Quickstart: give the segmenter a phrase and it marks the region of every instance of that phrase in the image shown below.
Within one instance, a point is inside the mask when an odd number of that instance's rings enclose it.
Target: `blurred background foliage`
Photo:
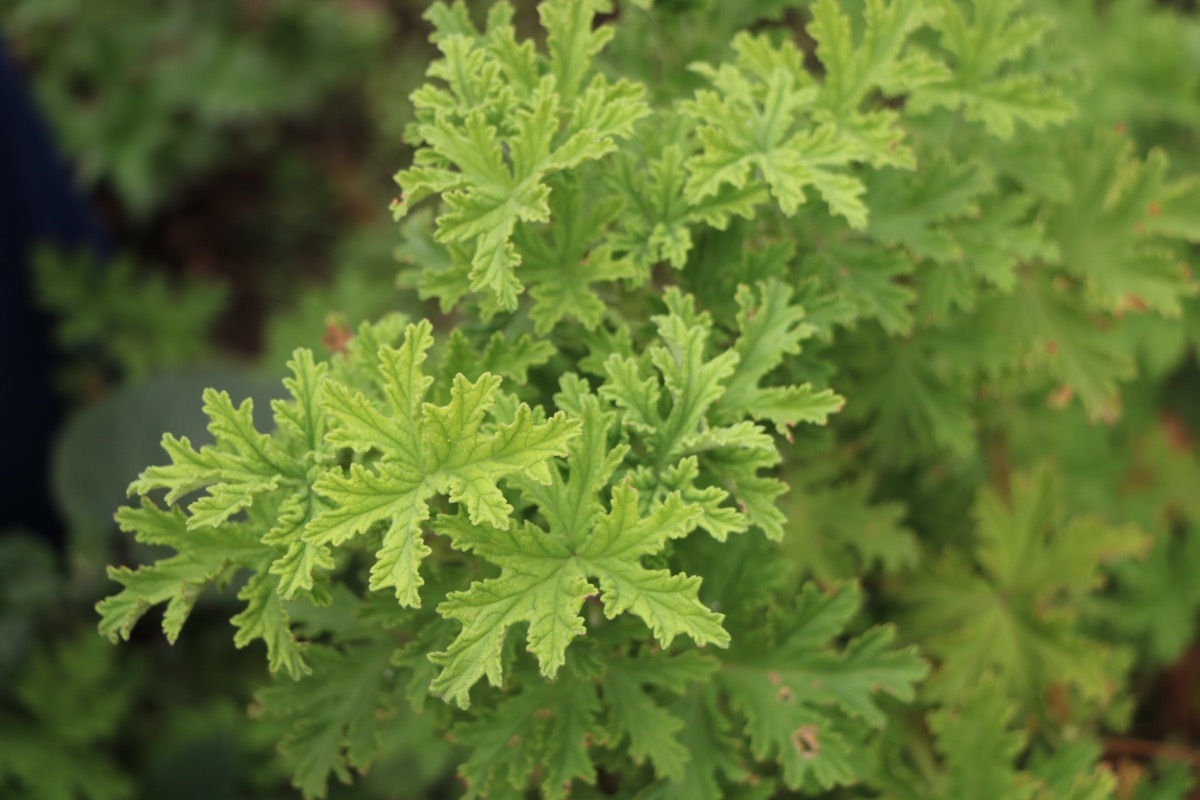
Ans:
[[[399,262],[420,243],[417,236],[404,247],[386,208],[396,190],[390,176],[411,159],[402,134],[410,119],[407,95],[421,83],[432,52],[419,0],[0,0],[0,30],[93,209],[122,255],[110,261],[46,247],[32,259],[36,303],[55,318],[57,387],[73,409],[57,440],[49,480],[66,537],[61,551],[48,544],[43,531],[9,531],[0,538],[0,794],[51,798],[210,797],[291,797],[289,763],[276,749],[288,719],[244,720],[267,671],[260,653],[230,652],[227,597],[201,600],[183,640],[171,647],[148,627],[128,647],[114,648],[95,634],[94,602],[108,590],[103,565],[140,558],[111,520],[125,487],[143,466],[160,460],[158,442],[165,429],[205,441],[198,399],[202,386],[217,385],[265,410],[293,347],[336,348],[346,332],[390,309],[435,316],[438,310],[394,289]],[[1192,432],[1200,428],[1200,375],[1195,366],[1196,317],[1193,299],[1175,342],[1159,342],[1140,380],[1127,389],[1123,425],[1100,437],[1079,411],[1009,429],[1007,446],[1014,461],[1030,461],[1049,449],[1075,459],[1088,471],[1136,472],[1152,492],[1088,495],[1088,482],[1066,482],[1064,505],[1153,524],[1165,512],[1173,535],[1157,541],[1145,562],[1125,562],[1090,617],[1112,637],[1137,640],[1135,719],[1147,734],[1200,742],[1200,650],[1194,641],[1200,593],[1200,479]],[[1190,2],[1061,0],[1036,4],[1056,18],[1064,40],[1092,42],[1084,55],[1050,47],[1038,55],[1079,80],[1083,125],[1121,125],[1141,153],[1163,146],[1177,174],[1200,171],[1200,18]],[[823,474],[785,500],[790,518],[821,519],[820,506],[864,508],[861,524],[841,531],[799,527],[787,545],[817,578],[834,579],[863,565],[836,547],[822,550],[819,541],[851,542],[861,530],[896,530],[891,551],[864,554],[864,561],[902,570],[917,559],[910,529],[938,529],[934,517],[962,517],[972,492],[900,470],[835,485]],[[624,28],[605,56],[624,73],[671,97],[700,83],[687,64],[724,56],[732,32],[748,25],[789,25],[803,42],[804,2],[674,0],[659,3],[653,23]],[[332,797],[454,797],[454,750],[420,716],[400,715],[371,774],[353,787],[333,786]],[[537,35],[534,3],[517,3],[519,35]],[[1110,753],[1118,769],[1137,770],[1144,753]],[[911,496],[910,516],[891,498]]]
[[[94,214],[120,254],[112,260],[46,243],[30,256],[34,303],[53,318],[55,386],[70,410],[54,445],[48,482],[62,531],[0,531],[0,796],[59,798],[195,797],[291,797],[290,766],[275,750],[289,721],[245,719],[266,673],[257,654],[228,648],[226,597],[201,601],[193,636],[173,647],[153,635],[116,649],[95,633],[94,602],[106,593],[105,564],[153,556],[126,550],[111,516],[131,478],[157,458],[162,431],[176,430],[202,442],[208,438],[196,400],[205,386],[222,385],[266,408],[293,347],[323,348],[332,334],[406,302],[394,291],[396,231],[386,207],[395,190],[390,176],[410,158],[401,136],[408,119],[407,94],[421,82],[432,52],[422,2],[272,0],[0,0],[0,33]],[[435,742],[419,719],[398,726],[375,784],[345,792],[395,798],[399,775],[411,797],[433,796],[448,779],[450,744]]]

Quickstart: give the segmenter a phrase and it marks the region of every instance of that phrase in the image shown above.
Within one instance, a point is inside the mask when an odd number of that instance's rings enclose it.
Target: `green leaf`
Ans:
[[[716,414],[726,409],[738,416],[746,415],[771,421],[779,431],[784,432],[797,423],[825,424],[828,415],[841,409],[844,400],[829,389],[817,391],[809,384],[778,387],[760,387],[760,383],[788,357],[800,353],[800,342],[814,335],[815,329],[804,322],[805,314],[802,308],[790,304],[793,290],[777,280],[761,282],[754,288],[743,285],[738,287],[738,335],[733,348],[738,355],[736,367],[726,382],[726,389],[716,405]]]
[[[614,659],[607,665],[602,684],[603,697],[608,709],[609,725],[619,740],[611,744],[618,745],[624,737],[628,737],[628,751],[634,762],[650,761],[658,777],[678,781],[684,778],[690,759],[688,751],[677,737],[683,726],[683,721],[666,707],[658,703],[649,689],[661,688],[680,694],[694,682],[707,678],[717,666],[715,660],[691,651],[672,656],[662,654],[636,659]]]
[[[617,252],[623,252],[642,274],[647,274],[656,262],[665,261],[678,270],[683,267],[692,248],[693,240],[689,224],[695,217],[693,208],[683,197],[685,151],[679,144],[668,144],[658,153],[643,160],[626,154],[616,159],[614,168],[607,176],[610,184],[623,202],[618,228],[610,234],[609,241]]]
[[[697,124],[701,150],[687,159],[688,179],[684,189],[688,203],[699,204],[718,194],[724,185],[745,190],[753,176],[760,176],[784,213],[792,216],[806,199],[805,188],[812,185],[823,196],[833,213],[843,216],[855,228],[866,224],[866,209],[859,196],[865,191],[861,181],[837,169],[848,166],[863,154],[857,144],[840,138],[834,126],[813,124],[813,114],[818,91],[802,64],[800,53],[789,41],[774,49],[763,39],[739,33],[732,44],[737,56],[735,65],[726,64],[717,69],[704,65],[693,67],[711,81],[718,91],[702,90],[682,108]]]
[[[914,265],[909,255],[895,248],[866,247],[860,242],[849,242],[842,244],[833,244],[808,258],[804,265],[805,274],[816,274],[821,276],[823,284],[843,301],[856,308],[855,318],[876,319],[888,333],[895,335],[909,333],[913,325],[911,306],[916,295],[909,285],[908,276],[914,271]]]
[[[901,523],[907,511],[900,502],[872,502],[873,482],[868,478],[860,477],[832,484],[817,480],[793,480],[791,490],[783,503],[789,526],[782,545],[790,564],[799,572],[808,572],[821,583],[850,578],[878,565],[886,572],[892,572],[916,565],[919,554],[914,534]]]
[[[377,740],[384,713],[391,711],[387,699],[389,662],[396,645],[385,640],[348,646],[343,650],[317,646],[308,653],[314,672],[300,681],[274,684],[258,692],[256,698],[264,716],[278,720],[287,728],[279,747],[293,771],[293,783],[306,798],[324,798],[327,793],[327,781],[332,774],[344,783],[351,783],[351,768],[363,773],[369,767],[378,748]]]
[[[731,732],[729,722],[718,706],[720,698],[715,686],[710,682],[694,684],[670,709],[684,723],[679,738],[691,761],[680,777],[660,780],[646,792],[646,797],[655,800],[724,800],[728,795],[721,778],[736,784],[745,781],[748,776],[746,766],[740,759],[736,741]]]
[[[1200,606],[1200,583],[1192,579],[1200,565],[1200,535],[1192,525],[1179,532],[1160,534],[1145,559],[1141,561],[1126,561],[1113,566],[1117,589],[1116,595],[1102,605],[1105,620],[1125,638],[1144,639],[1150,659],[1165,665],[1176,660],[1195,635],[1197,610]]]
[[[599,581],[598,597],[609,620],[628,611],[641,618],[664,647],[681,633],[702,644],[726,645],[730,639],[720,624],[722,617],[703,606],[696,597],[700,579],[642,566],[641,558],[659,553],[669,539],[684,536],[695,527],[701,510],[685,503],[677,493],[653,504],[646,515],[639,512],[637,492],[627,483],[613,488],[610,508],[604,509],[598,490],[607,482],[620,458],[609,457],[607,439],[614,415],[603,411],[595,395],[578,397],[587,436],[577,441],[567,458],[567,476],[556,468],[547,491],[529,484],[534,500],[546,500],[547,530],[527,521],[502,537],[462,516],[437,518],[435,530],[450,537],[456,548],[471,551],[502,568],[499,577],[474,583],[467,591],[451,593],[438,610],[441,615],[462,622],[463,629],[447,650],[431,657],[444,668],[431,687],[433,692],[466,708],[471,687],[485,675],[492,685],[500,686],[503,675],[501,651],[509,627],[520,622],[528,622],[528,649],[536,656],[543,675],[553,676],[564,663],[569,643],[587,631],[579,612],[586,598],[598,594],[589,577]]]
[[[438,41],[444,58],[430,67],[430,75],[444,79],[451,90],[430,89],[413,97],[419,111],[413,137],[422,145],[411,168],[396,174],[403,193],[392,208],[397,219],[407,213],[409,206],[430,195],[440,195],[447,209],[438,217],[436,239],[444,244],[461,244],[469,254],[468,282],[472,291],[487,292],[499,308],[513,310],[524,287],[515,272],[521,260],[512,238],[519,222],[546,222],[551,216],[549,177],[601,158],[616,148],[616,139],[630,136],[634,123],[647,113],[641,87],[625,82],[611,84],[599,74],[584,86],[593,56],[611,35],[605,28],[592,32],[591,19],[604,4],[559,2],[542,5],[541,14],[548,31],[551,71],[533,83],[532,54],[511,41],[510,11],[490,17],[488,39],[448,32]],[[463,20],[440,10],[437,16],[451,30],[463,27]],[[506,77],[525,90],[519,95],[504,82]]]
[[[1017,712],[998,681],[989,678],[979,681],[977,676],[973,687],[959,706],[946,708],[930,715],[929,724],[937,738],[938,747],[947,762],[944,786],[937,795],[946,799],[968,797],[984,800],[1028,800],[1035,796],[1036,785],[1031,776],[1018,772],[1014,767],[1015,759],[1025,747],[1027,736],[1023,731],[1011,729]]]
[[[536,780],[544,798],[562,800],[570,795],[573,782],[595,783],[595,769],[588,749],[598,733],[595,718],[600,705],[593,683],[577,677],[569,671],[551,683],[532,677],[520,688],[473,721],[456,727],[455,734],[459,741],[472,748],[472,754],[460,767],[459,774],[467,786],[466,798],[491,797],[508,789],[519,795]]]
[[[1001,139],[1012,139],[1019,122],[1038,129],[1061,124],[1074,115],[1074,107],[1045,76],[1021,70],[1026,55],[1041,42],[1051,27],[1050,18],[1027,13],[1024,0],[974,0],[972,13],[968,15],[960,4],[948,2],[938,3],[941,13],[932,23],[939,33],[941,46],[950,56],[952,71],[948,77],[919,87],[909,99],[907,108],[914,114],[922,114],[937,106],[962,110],[967,119],[982,123],[990,134]]]
[[[971,210],[964,216],[946,220],[938,233],[953,250],[953,255],[938,262],[926,261],[918,265],[918,317],[940,321],[952,318],[955,310],[975,310],[980,296],[993,288],[1008,294],[1016,287],[1019,271],[1023,266],[1040,260],[1049,261],[1058,257],[1055,247],[1046,237],[1039,223],[1030,224],[1031,198],[1013,195],[1002,199],[985,198],[980,206]]]
[[[886,796],[905,799],[955,800],[962,797],[977,797],[988,800],[1112,800],[1117,783],[1112,772],[1100,760],[1101,753],[1098,743],[1086,738],[1070,739],[1059,743],[1049,752],[1035,747],[1032,753],[1026,753],[1029,735],[1025,729],[1014,726],[1018,711],[994,675],[985,673],[962,699],[961,703],[939,709],[928,717],[929,726],[936,737],[936,748],[944,762],[939,772],[925,771],[925,783],[912,781]]]
[[[1139,781],[1135,800],[1180,800],[1187,797],[1188,793],[1194,789],[1195,781],[1191,768],[1186,764],[1177,763],[1160,765],[1154,780],[1145,780]]]
[[[881,170],[868,178],[868,195],[871,206],[871,220],[868,230],[873,237],[885,243],[900,243],[922,257],[951,262],[958,256],[956,243],[944,223],[949,219],[979,213],[979,198],[993,188],[993,182],[986,168],[978,163],[960,163],[941,153],[923,161],[920,168],[914,172],[895,169]]]
[[[315,484],[316,492],[336,506],[320,512],[306,527],[303,539],[313,546],[340,545],[378,523],[387,522],[383,543],[371,572],[370,589],[393,587],[401,605],[420,606],[420,563],[430,551],[422,538],[422,523],[429,517],[428,501],[439,493],[464,506],[472,523],[508,529],[511,509],[498,483],[518,471],[538,480],[548,480],[547,460],[566,453],[566,444],[578,431],[579,424],[560,413],[546,422],[535,422],[532,410],[522,403],[511,422],[485,430],[486,419],[495,402],[500,379],[486,372],[473,382],[460,375],[455,376],[449,404],[439,407],[422,401],[432,382],[420,369],[433,342],[429,322],[409,326],[400,349],[381,347],[378,356],[385,401],[379,402],[332,381],[326,388],[325,409],[335,423],[326,438],[331,444],[380,455],[373,468],[353,463],[347,475],[330,471]]]
[[[516,230],[515,241],[523,261],[522,273],[533,302],[529,314],[539,335],[549,333],[563,317],[574,316],[585,328],[593,329],[600,325],[608,306],[597,292],[601,284],[638,276],[634,265],[628,259],[616,257],[610,245],[599,244],[620,207],[616,198],[601,197],[598,201],[592,199],[584,181],[577,177],[556,182],[550,203],[553,224],[549,226],[522,225]]]
[[[1005,687],[1029,712],[1045,714],[1046,690],[1052,682],[1071,688],[1087,701],[1105,704],[1113,691],[1112,674],[1121,664],[1108,647],[1084,634],[1077,621],[1079,607],[1100,584],[1102,566],[1108,562],[1138,554],[1147,545],[1144,536],[1132,526],[1116,527],[1090,517],[1065,518],[1059,496],[1057,475],[1046,465],[1032,473],[1015,475],[1011,482],[1011,499],[1005,500],[993,489],[983,489],[977,498],[978,573],[963,559],[949,557],[907,589],[913,608],[910,630],[925,637],[927,650],[942,662],[930,686],[933,696],[953,701],[968,692],[982,668],[995,671]]]
[[[1066,741],[1053,752],[1035,751],[1028,769],[1039,779],[1038,800],[1051,800],[1056,797],[1068,800],[1109,800],[1116,796],[1117,782],[1116,776],[1104,762],[1100,742],[1086,738]]]
[[[117,512],[117,520],[123,531],[135,533],[142,543],[171,546],[177,553],[154,564],[133,569],[109,567],[108,576],[123,586],[120,592],[99,602],[96,607],[101,616],[100,632],[114,641],[119,637],[127,641],[135,624],[152,606],[166,602],[167,606],[163,621],[163,629],[169,641],[174,642],[201,591],[228,576],[241,567],[253,566],[267,550],[248,526],[228,525],[189,532],[185,515],[177,508],[167,511],[160,509],[148,500],[143,500],[140,508],[124,507]]]
[[[873,365],[855,394],[853,387],[848,390],[855,399],[846,412],[849,417],[866,423],[865,438],[887,463],[907,464],[922,456],[943,453],[959,456],[972,452],[976,446],[975,426],[967,388],[959,383],[938,348],[941,339],[929,338],[889,342],[880,353],[872,354],[869,363]]]
[[[1162,186],[1157,193],[1155,208],[1147,208],[1151,218],[1144,220],[1147,232],[1170,238],[1180,239],[1193,243],[1200,243],[1200,200],[1200,176],[1191,175],[1168,182]],[[1153,158],[1158,159],[1160,151],[1153,151]]]
[[[408,324],[407,316],[390,312],[374,322],[364,321],[350,339],[341,356],[330,361],[330,377],[347,386],[376,396],[380,395],[378,376],[378,351],[383,345],[395,346],[399,343]]]
[[[730,350],[706,360],[705,355],[710,325],[708,319],[689,319],[694,313],[691,300],[676,292],[669,292],[666,298],[670,314],[654,317],[663,345],[648,350],[649,361],[659,370],[672,407],[651,445],[660,463],[664,465],[683,453],[690,443],[686,438],[699,428],[709,409],[724,394],[723,385],[733,372],[739,356]]]
[[[984,370],[995,375],[1039,369],[1047,371],[1065,387],[1065,400],[1077,396],[1093,420],[1114,420],[1120,416],[1119,385],[1135,374],[1133,358],[1107,323],[1099,323],[1088,315],[1069,285],[1043,274],[1026,274],[1019,277],[1014,291],[1008,295],[992,295],[980,304],[979,314],[969,322],[972,330],[988,330],[994,333],[986,341],[974,340],[979,345],[978,358]],[[971,341],[965,332],[957,332],[960,341]]]
[[[854,160],[878,167],[892,166],[910,170],[917,166],[898,112],[890,108],[872,108],[867,104],[881,95],[904,97],[925,85],[948,78],[947,67],[910,41],[912,34],[936,16],[936,5],[920,0],[898,0],[887,5],[881,0],[867,2],[859,15],[864,19],[861,34],[833,0],[824,0],[813,5],[812,20],[805,29],[817,43],[816,53],[823,66],[824,82],[813,117],[822,123],[839,147],[853,148]],[[855,227],[863,227],[867,208],[858,197],[864,190],[858,176],[834,175],[827,187],[817,183],[835,213],[841,213]]]
[[[808,583],[795,608],[779,615],[774,640],[737,644],[724,659],[718,682],[729,694],[732,705],[745,717],[751,751],[756,758],[780,762],[785,782],[791,789],[827,789],[857,780],[850,749],[840,730],[842,719],[827,708],[831,703],[845,714],[879,728],[887,718],[874,696],[884,692],[905,701],[915,697],[915,685],[927,674],[928,666],[910,650],[894,650],[892,629],[874,628],[850,643],[840,652],[829,648],[829,641],[839,636],[861,604],[861,594],[855,585],[840,586],[827,596]]]
[[[32,253],[33,290],[37,305],[57,316],[54,337],[60,346],[76,355],[99,351],[107,361],[114,362],[124,377],[136,382],[169,367],[193,365],[211,356],[211,331],[226,302],[226,286],[213,282],[190,279],[180,285],[169,285],[165,270],[148,268],[124,253],[101,264],[94,255],[82,250],[74,253],[46,248]],[[94,363],[93,368],[109,367],[113,364]],[[86,28],[86,23],[79,22],[79,29]]]
[[[1062,155],[1074,193],[1072,202],[1056,207],[1047,227],[1058,248],[1064,268],[1084,282],[1099,307],[1111,312],[1152,310],[1166,317],[1180,317],[1183,298],[1196,294],[1197,286],[1181,258],[1164,242],[1173,228],[1158,227],[1159,236],[1150,239],[1148,232],[1163,215],[1163,204],[1172,204],[1165,181],[1168,160],[1162,151],[1153,151],[1144,161],[1134,157],[1132,140],[1106,130],[1089,143],[1073,141],[1063,148]]]

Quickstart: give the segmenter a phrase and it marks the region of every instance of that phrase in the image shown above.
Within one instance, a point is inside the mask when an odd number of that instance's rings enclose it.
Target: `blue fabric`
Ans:
[[[55,150],[50,132],[38,114],[20,72],[0,42],[0,417],[5,431],[0,454],[0,529],[19,527],[62,541],[62,526],[54,512],[48,487],[50,445],[64,409],[51,384],[56,355],[50,337],[50,319],[32,306],[29,258],[35,245],[49,243],[70,248],[89,248],[101,256],[108,256],[110,247],[75,188],[70,171]]]

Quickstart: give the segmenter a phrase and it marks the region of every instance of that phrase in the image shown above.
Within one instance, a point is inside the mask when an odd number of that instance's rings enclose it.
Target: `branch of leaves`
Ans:
[[[636,357],[630,352],[612,352],[600,360],[605,379],[599,393],[620,409],[624,440],[638,447],[630,459],[633,485],[658,497],[672,490],[705,509],[698,525],[719,540],[755,526],[773,540],[782,539],[784,519],[775,502],[787,487],[768,472],[781,460],[776,441],[759,422],[770,422],[778,432],[790,437],[789,429],[798,423],[823,424],[845,401],[830,389],[817,389],[810,385],[763,385],[815,330],[804,321],[804,309],[791,303],[792,289],[776,280],[738,288],[736,298],[739,308],[733,340],[716,355],[709,355],[721,342],[708,313],[697,310],[694,298],[670,287],[663,297],[667,313],[653,317],[659,339]]]
[[[523,377],[529,366],[550,357],[546,348],[504,346],[493,337],[482,354],[497,372],[448,376],[448,392],[423,371],[434,341],[429,321],[408,325],[395,347],[396,320],[365,327],[333,365],[317,364],[308,351],[297,351],[287,385],[292,398],[274,403],[276,430],[271,436],[255,430],[250,400],[236,408],[226,394],[209,390],[205,405],[215,443],[196,450],[186,439],[163,437],[173,464],[148,469],[130,488],[142,496],[163,489],[171,506],[199,488],[207,492],[183,509],[162,510],[151,503],[121,512],[121,523],[142,541],[175,547],[178,554],[141,569],[110,572],[125,590],[100,604],[103,632],[123,638],[151,605],[168,603],[164,629],[173,641],[198,595],[207,585],[229,583],[244,569],[254,573],[239,595],[249,607],[235,619],[238,645],[265,639],[273,670],[284,666],[293,677],[308,671],[284,604],[300,595],[324,603],[341,549],[352,541],[378,541],[368,589],[392,589],[401,606],[420,607],[421,565],[431,551],[425,539],[431,499],[443,494],[459,512],[437,517],[433,532],[501,567],[501,576],[451,595],[438,612],[464,625],[458,639],[436,659],[443,667],[433,691],[466,706],[470,687],[485,674],[495,684],[503,678],[500,653],[508,626],[528,621],[530,645],[546,675],[555,673],[571,638],[582,633],[581,603],[598,591],[608,617],[628,611],[642,618],[663,646],[682,633],[703,644],[728,642],[719,617],[697,601],[699,579],[641,566],[642,557],[657,556],[669,541],[703,527],[718,539],[757,524],[774,537],[782,533],[773,499],[785,489],[777,479],[759,473],[779,461],[773,438],[744,416],[763,414],[777,424],[823,420],[841,398],[805,387],[762,387],[758,385],[809,332],[783,286],[764,285],[739,292],[739,336],[732,349],[708,359],[711,320],[677,289],[666,293],[667,314],[656,317],[660,342],[644,351],[661,378],[638,379],[642,363],[613,354],[605,364],[608,380],[598,396],[576,375],[564,376],[553,417],[500,392],[501,374]],[[646,435],[647,458],[632,458],[628,441],[617,442],[617,420],[627,440],[631,429]],[[460,333],[446,352],[458,364],[470,346]],[[716,481],[737,484],[737,507]],[[511,489],[519,489],[523,508],[515,515]],[[647,466],[661,467],[659,478],[648,480]]]
[[[248,607],[234,619],[239,647],[261,637],[266,642],[272,669],[284,668],[295,678],[309,671],[293,633],[285,602],[303,594],[318,603],[327,602],[330,573],[336,566],[333,548],[383,523],[382,542],[371,574],[370,589],[393,588],[402,605],[419,606],[420,564],[429,551],[422,537],[430,499],[441,493],[462,506],[471,522],[507,529],[511,510],[498,483],[517,471],[534,480],[549,480],[547,460],[565,453],[565,443],[578,433],[579,422],[561,413],[549,419],[525,404],[517,405],[503,425],[488,421],[502,378],[487,372],[473,381],[456,374],[445,405],[424,401],[433,380],[420,370],[433,341],[428,321],[408,326],[398,348],[387,342],[398,329],[394,319],[362,328],[351,347],[331,365],[315,363],[311,353],[300,349],[291,363],[294,376],[284,382],[293,398],[273,403],[276,431],[269,436],[255,429],[250,399],[235,407],[226,393],[208,389],[204,399],[214,443],[196,450],[187,439],[164,435],[163,444],[173,463],[148,469],[130,486],[130,493],[145,496],[165,489],[166,510],[145,498],[141,509],[123,508],[117,519],[142,542],[170,546],[177,554],[137,569],[115,568],[108,574],[125,588],[99,604],[102,633],[124,639],[149,607],[167,602],[164,631],[173,642],[200,593],[211,584],[226,585],[246,569],[253,573],[238,595]],[[523,358],[546,358],[544,349],[513,347],[505,360],[502,348],[489,348],[499,371],[523,372]],[[362,457],[345,469],[339,463],[339,448],[348,448]],[[206,493],[181,508],[177,503],[202,488]]]
[[[469,264],[470,289],[489,294],[499,308],[514,310],[525,285],[515,274],[522,260],[512,240],[518,223],[545,222],[551,215],[549,178],[600,159],[616,149],[618,140],[630,137],[635,123],[647,114],[643,87],[623,80],[613,83],[593,69],[592,59],[612,36],[611,27],[593,28],[593,17],[612,8],[605,0],[553,0],[538,7],[546,33],[547,56],[539,57],[531,42],[516,43],[510,5],[501,2],[492,7],[484,31],[476,30],[462,2],[450,8],[438,3],[426,15],[436,27],[434,38],[444,56],[430,67],[429,75],[447,83],[445,88],[428,84],[413,95],[418,118],[407,136],[418,148],[412,167],[395,175],[403,193],[392,206],[397,220],[424,197],[440,196],[447,210],[437,218],[437,241],[460,248]]]
[[[175,641],[201,592],[211,585],[227,586],[246,569],[253,573],[237,594],[247,607],[232,619],[237,647],[263,638],[272,672],[283,667],[294,679],[309,672],[301,647],[292,634],[283,595],[292,596],[302,588],[317,603],[326,597],[325,585],[295,583],[287,565],[334,566],[328,552],[310,547],[298,538],[302,528],[326,503],[311,490],[310,477],[321,470],[327,455],[321,445],[327,421],[319,400],[329,367],[315,362],[310,351],[298,350],[290,365],[293,375],[284,382],[293,399],[273,401],[276,434],[269,436],[256,431],[251,399],[235,406],[227,393],[209,389],[204,393],[204,408],[215,443],[196,450],[186,437],[163,436],[163,446],[173,463],[147,468],[128,490],[143,497],[140,508],[124,507],[116,513],[121,529],[134,533],[140,543],[172,547],[177,553],[136,569],[109,567],[108,576],[124,588],[97,604],[101,632],[111,639],[128,639],[135,624],[152,606],[167,603],[162,626],[169,641]],[[202,488],[207,493],[187,504],[187,513],[176,503]],[[146,496],[166,490],[163,509]]]

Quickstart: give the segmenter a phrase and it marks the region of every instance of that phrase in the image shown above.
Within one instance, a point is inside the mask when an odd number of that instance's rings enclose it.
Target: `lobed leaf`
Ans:
[[[431,657],[443,668],[432,684],[432,691],[466,708],[471,687],[482,677],[499,686],[503,673],[501,650],[509,627],[528,622],[528,649],[536,656],[542,673],[552,677],[565,662],[567,646],[587,630],[579,612],[586,599],[597,595],[609,620],[627,611],[641,618],[664,647],[681,633],[701,644],[712,642],[724,647],[730,639],[720,625],[721,616],[704,607],[697,598],[699,579],[642,567],[641,558],[661,551],[668,539],[687,535],[696,525],[702,511],[674,494],[652,504],[647,514],[639,511],[637,492],[627,483],[613,490],[610,508],[605,511],[598,497],[624,450],[614,456],[606,444],[614,415],[602,410],[599,399],[567,381],[563,394],[573,393],[588,433],[574,442],[567,457],[566,474],[555,468],[547,489],[525,482],[530,498],[546,500],[547,530],[528,522],[514,528],[503,539],[463,515],[438,517],[434,529],[450,538],[456,548],[471,551],[502,568],[498,577],[475,583],[466,591],[449,594],[438,613],[462,623],[463,629],[446,650]]]
[[[512,421],[485,432],[484,423],[495,402],[500,379],[486,372],[473,382],[459,374],[454,379],[449,403],[441,407],[422,401],[433,380],[420,369],[432,341],[429,322],[409,326],[400,349],[380,348],[379,361],[386,402],[379,402],[335,384],[328,390],[326,410],[336,423],[327,436],[331,443],[380,456],[374,468],[352,463],[349,473],[329,472],[314,485],[315,491],[334,506],[318,513],[305,527],[304,540],[314,546],[340,545],[379,523],[386,523],[383,542],[371,571],[370,589],[393,588],[401,605],[420,606],[420,564],[430,551],[422,539],[422,524],[429,516],[428,502],[439,493],[464,506],[472,523],[507,528],[511,509],[497,482],[521,471],[537,477],[546,475],[545,461],[566,452],[566,444],[578,431],[578,422],[559,414],[544,422],[535,422],[529,406],[519,406]]]

